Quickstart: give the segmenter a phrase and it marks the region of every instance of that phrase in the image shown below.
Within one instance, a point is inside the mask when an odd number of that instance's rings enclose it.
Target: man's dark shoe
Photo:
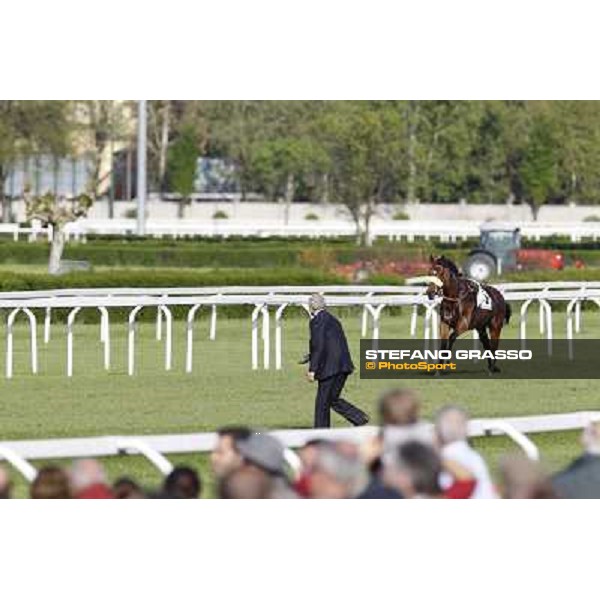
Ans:
[[[366,425],[369,421],[370,420],[369,416],[365,413],[363,413],[363,416],[360,421],[359,421],[353,424],[356,426],[362,426]]]

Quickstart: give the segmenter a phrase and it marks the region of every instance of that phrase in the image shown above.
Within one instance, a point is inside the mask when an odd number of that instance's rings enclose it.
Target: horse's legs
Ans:
[[[483,327],[477,330],[478,332],[481,343],[485,351],[492,350],[492,344],[485,328]],[[499,372],[500,369],[496,366],[496,360],[491,358],[487,358],[488,365],[488,369],[490,373]]]
[[[490,336],[490,349],[495,353],[499,346],[499,341],[501,332],[503,325],[503,318],[499,318],[497,315],[492,320],[489,326]],[[493,360],[493,365],[490,369],[491,372],[499,372],[500,370],[496,365],[496,359]]]
[[[449,349],[448,346],[451,329],[450,325],[441,320],[440,327],[440,349],[443,350]]]

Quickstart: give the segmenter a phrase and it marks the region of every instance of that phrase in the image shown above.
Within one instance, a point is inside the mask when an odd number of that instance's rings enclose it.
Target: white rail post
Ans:
[[[161,342],[162,338],[162,320],[163,312],[161,306],[157,306],[156,323],[156,340]],[[160,299],[164,301],[167,299],[167,296],[163,294]]]
[[[547,346],[548,356],[551,356],[553,352],[553,335],[552,312],[551,305],[547,300],[542,298],[540,301],[540,309],[543,305],[546,319],[546,326]]]
[[[169,371],[172,367],[172,314],[170,309],[164,305],[160,307],[164,314],[166,323],[166,329],[165,352],[165,370]]]
[[[439,310],[437,305],[432,310],[431,314],[432,334],[431,336],[432,340],[437,340],[439,336],[440,321],[439,314]],[[434,347],[435,349],[435,344]]]
[[[489,427],[485,428],[488,431],[498,430],[504,433],[516,443],[525,453],[529,460],[538,461],[540,456],[539,450],[535,444],[523,433],[511,424],[507,422],[498,420],[489,423]]]
[[[195,315],[202,305],[197,304],[192,306],[188,312],[186,323],[186,373],[191,373],[193,368],[193,324]]]
[[[138,305],[130,311],[128,318],[128,375],[132,376],[134,374],[135,352],[135,320],[137,315],[143,307]]]
[[[361,337],[366,337],[368,328],[368,310],[367,305],[364,305],[363,308],[361,320]],[[373,292],[368,292],[365,297],[370,299],[373,295]]]
[[[373,321],[373,330],[372,335],[374,339],[378,340],[380,333],[380,316],[383,309],[387,305],[381,304],[376,307],[370,307]]]
[[[37,374],[38,368],[37,343],[37,321],[33,312],[28,308],[21,308],[17,307],[10,312],[7,321],[7,345],[6,368],[6,378],[12,378],[14,360],[13,356],[14,350],[14,322],[20,311],[24,312],[28,318],[30,327],[30,355],[31,369],[33,374]]]
[[[580,299],[576,302],[575,307],[575,332],[580,334],[581,328],[581,318],[582,320],[581,308],[582,298],[585,298],[586,290],[586,286],[584,283],[580,289]]]
[[[135,438],[117,438],[115,441],[115,445],[118,451],[124,451],[131,450],[139,452],[141,454],[147,459],[164,475],[169,475],[173,469],[173,465],[166,457],[143,441]]]
[[[424,322],[424,327],[423,338],[425,343],[424,345],[425,349],[429,349],[429,340],[431,333],[431,308],[432,308],[430,304],[428,304],[425,309]]]
[[[264,304],[261,310],[263,322],[262,323],[263,357],[263,368],[267,371],[270,367],[270,318],[269,307]]]
[[[251,321],[252,331],[252,345],[251,349],[252,357],[252,369],[257,371],[258,367],[258,348],[259,344],[258,337],[258,316],[262,309],[263,304],[257,304],[254,309],[252,313]]]
[[[48,344],[50,340],[51,317],[51,307],[49,306],[45,308],[44,331],[44,344]]]
[[[539,305],[539,329],[540,335],[544,335],[545,333],[545,325],[546,319],[545,310],[546,308],[544,304],[540,298]]]
[[[81,309],[81,307],[75,307],[69,312],[67,320],[67,376],[72,378],[73,372],[73,330],[74,320],[77,314]]]
[[[410,325],[410,334],[411,338],[415,338],[417,333],[418,314],[419,306],[418,304],[414,304],[412,310]]]
[[[284,311],[288,305],[288,303],[285,303],[277,308],[275,316],[276,327],[275,334],[275,366],[276,370],[282,370],[282,316]]]
[[[110,369],[111,354],[110,341],[110,324],[108,311],[106,307],[98,307],[98,309],[101,314],[101,333],[100,337],[104,352],[104,367],[106,371]]]
[[[573,360],[574,356],[573,337],[573,307],[581,300],[574,298],[568,303],[566,311],[566,315],[568,354],[569,359]]]
[[[14,308],[10,313],[7,319],[7,336],[6,359],[6,378],[12,378],[13,372],[13,326],[16,316],[21,309],[19,308]]]
[[[209,334],[209,338],[212,342],[216,339],[217,323],[217,305],[213,304],[211,308],[210,330]],[[217,296],[221,298],[222,294],[219,294]]]
[[[37,336],[37,321],[34,313],[28,308],[23,308],[23,312],[28,316],[30,327],[30,351],[31,369],[33,374],[37,374],[38,370]]]
[[[521,348],[526,350],[526,330],[527,312],[530,305],[534,298],[530,298],[524,302],[521,306],[520,313],[520,330]]]
[[[12,467],[22,474],[27,481],[31,483],[37,477],[37,471],[33,465],[23,458],[10,448],[0,446],[0,457],[10,463]]]

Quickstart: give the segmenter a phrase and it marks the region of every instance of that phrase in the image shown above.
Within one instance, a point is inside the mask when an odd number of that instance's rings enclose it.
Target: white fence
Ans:
[[[35,219],[30,227],[23,227],[16,223],[0,223],[0,234],[7,234],[11,235],[14,241],[18,241],[20,235],[26,235],[29,242],[30,241],[36,241],[40,237],[44,237],[49,240],[52,235],[51,228],[42,226]]]
[[[153,237],[191,237],[195,236],[210,237],[301,237],[316,238],[355,237],[358,232],[354,222],[344,220],[293,222],[287,224],[258,220],[230,221],[226,219],[198,220],[188,219],[149,219],[146,224],[146,235]],[[375,221],[370,225],[369,235],[371,240],[382,238],[412,242],[420,239],[425,240],[435,239],[445,242],[478,238],[480,234],[478,221],[442,220],[436,221]],[[571,241],[578,242],[584,239],[600,240],[600,223],[570,222],[554,223],[514,221],[515,227],[520,227],[523,237],[535,240],[558,235],[569,237]],[[91,234],[120,236],[137,234],[136,219],[114,219],[82,219],[67,225],[65,230],[68,238],[79,240]],[[30,227],[21,227],[17,224],[0,224],[0,232],[12,235],[14,240],[18,240],[20,235],[27,235],[30,242],[44,236],[49,241],[52,237],[52,228],[34,224]]]
[[[69,309],[67,320],[66,375],[72,377],[75,351],[74,334],[77,314],[84,308],[94,308],[100,312],[100,341],[103,346],[103,361],[105,370],[111,369],[110,308],[129,308],[127,323],[127,368],[129,376],[135,374],[135,345],[137,316],[143,308],[152,307],[157,311],[156,338],[165,342],[164,357],[165,370],[172,370],[173,338],[172,306],[187,306],[185,350],[185,373],[191,373],[194,365],[194,323],[200,309],[210,310],[209,340],[215,340],[217,332],[218,306],[249,306],[253,308],[251,316],[251,368],[259,369],[261,341],[262,345],[262,368],[269,369],[271,365],[271,316],[275,322],[274,352],[276,369],[283,368],[283,315],[291,305],[307,309],[308,294],[317,291],[324,293],[330,306],[362,307],[361,335],[379,339],[381,332],[380,316],[386,307],[403,306],[411,308],[410,330],[406,333],[413,338],[417,338],[420,318],[423,324],[423,336],[426,345],[438,336],[439,318],[436,310],[439,300],[430,301],[424,293],[425,288],[413,286],[323,286],[263,288],[255,287],[50,290],[6,293],[0,294],[0,309],[7,309],[5,374],[7,378],[13,377],[13,349],[15,321],[21,312],[27,317],[30,337],[30,362],[32,374],[38,372],[37,308],[44,311],[43,342],[50,343],[53,309]],[[527,338],[527,320],[529,309],[536,303],[539,307],[539,331],[546,337],[548,353],[552,354],[553,334],[553,302],[566,302],[566,339],[570,341],[570,352],[573,357],[572,339],[582,328],[581,305],[591,301],[600,307],[600,282],[535,282],[499,284],[507,301],[520,302],[519,335],[524,342]]]
[[[149,219],[146,224],[147,235],[157,237],[187,237],[194,236],[217,237],[308,237],[313,238],[336,237],[356,237],[357,230],[354,222],[341,220],[293,222],[286,225],[275,221],[255,220],[245,220],[241,221],[224,219],[200,220],[187,219],[173,220]],[[382,221],[374,220],[369,231],[371,239],[383,238],[412,242],[418,239],[436,239],[447,242],[480,237],[479,222],[474,220],[418,221]],[[549,223],[537,222],[515,222],[524,237],[539,240],[545,237],[560,235],[568,236],[574,243],[586,238],[595,240],[600,238],[600,223],[570,222]],[[74,223],[68,224],[66,230],[69,237],[80,238],[90,234],[115,235],[134,235],[137,229],[136,219],[83,219]]]
[[[28,461],[90,457],[97,458],[122,455],[142,455],[164,476],[174,468],[165,454],[176,454],[209,452],[216,445],[217,433],[200,433],[188,434],[135,436],[111,436],[83,438],[13,441],[0,442],[0,459],[8,462],[30,482],[35,478],[38,470]],[[525,434],[580,429],[592,421],[600,419],[600,412],[575,412],[575,413],[514,417],[495,419],[472,419],[469,424],[469,435],[473,437],[507,435],[533,460],[539,460],[539,451],[534,442]],[[377,433],[377,427],[368,426],[359,428],[313,429],[297,429],[271,431],[288,449],[300,447],[311,439],[347,440],[361,443]],[[298,462],[288,453],[288,461],[293,465]]]

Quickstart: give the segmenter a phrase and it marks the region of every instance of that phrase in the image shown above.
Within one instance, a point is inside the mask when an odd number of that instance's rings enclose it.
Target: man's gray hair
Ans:
[[[326,446],[319,448],[315,463],[315,467],[323,471],[336,480],[348,490],[350,495],[355,495],[365,487],[368,482],[368,473],[365,466],[358,455],[354,456],[343,453],[334,446]]]
[[[453,442],[466,440],[468,436],[468,425],[469,417],[466,411],[460,407],[452,405],[444,407],[438,411],[435,421],[435,427],[438,437],[443,445],[449,444]]]
[[[323,295],[319,293],[313,293],[309,298],[308,302],[309,310],[312,312],[316,312],[322,310],[326,308],[326,304],[325,299]]]

